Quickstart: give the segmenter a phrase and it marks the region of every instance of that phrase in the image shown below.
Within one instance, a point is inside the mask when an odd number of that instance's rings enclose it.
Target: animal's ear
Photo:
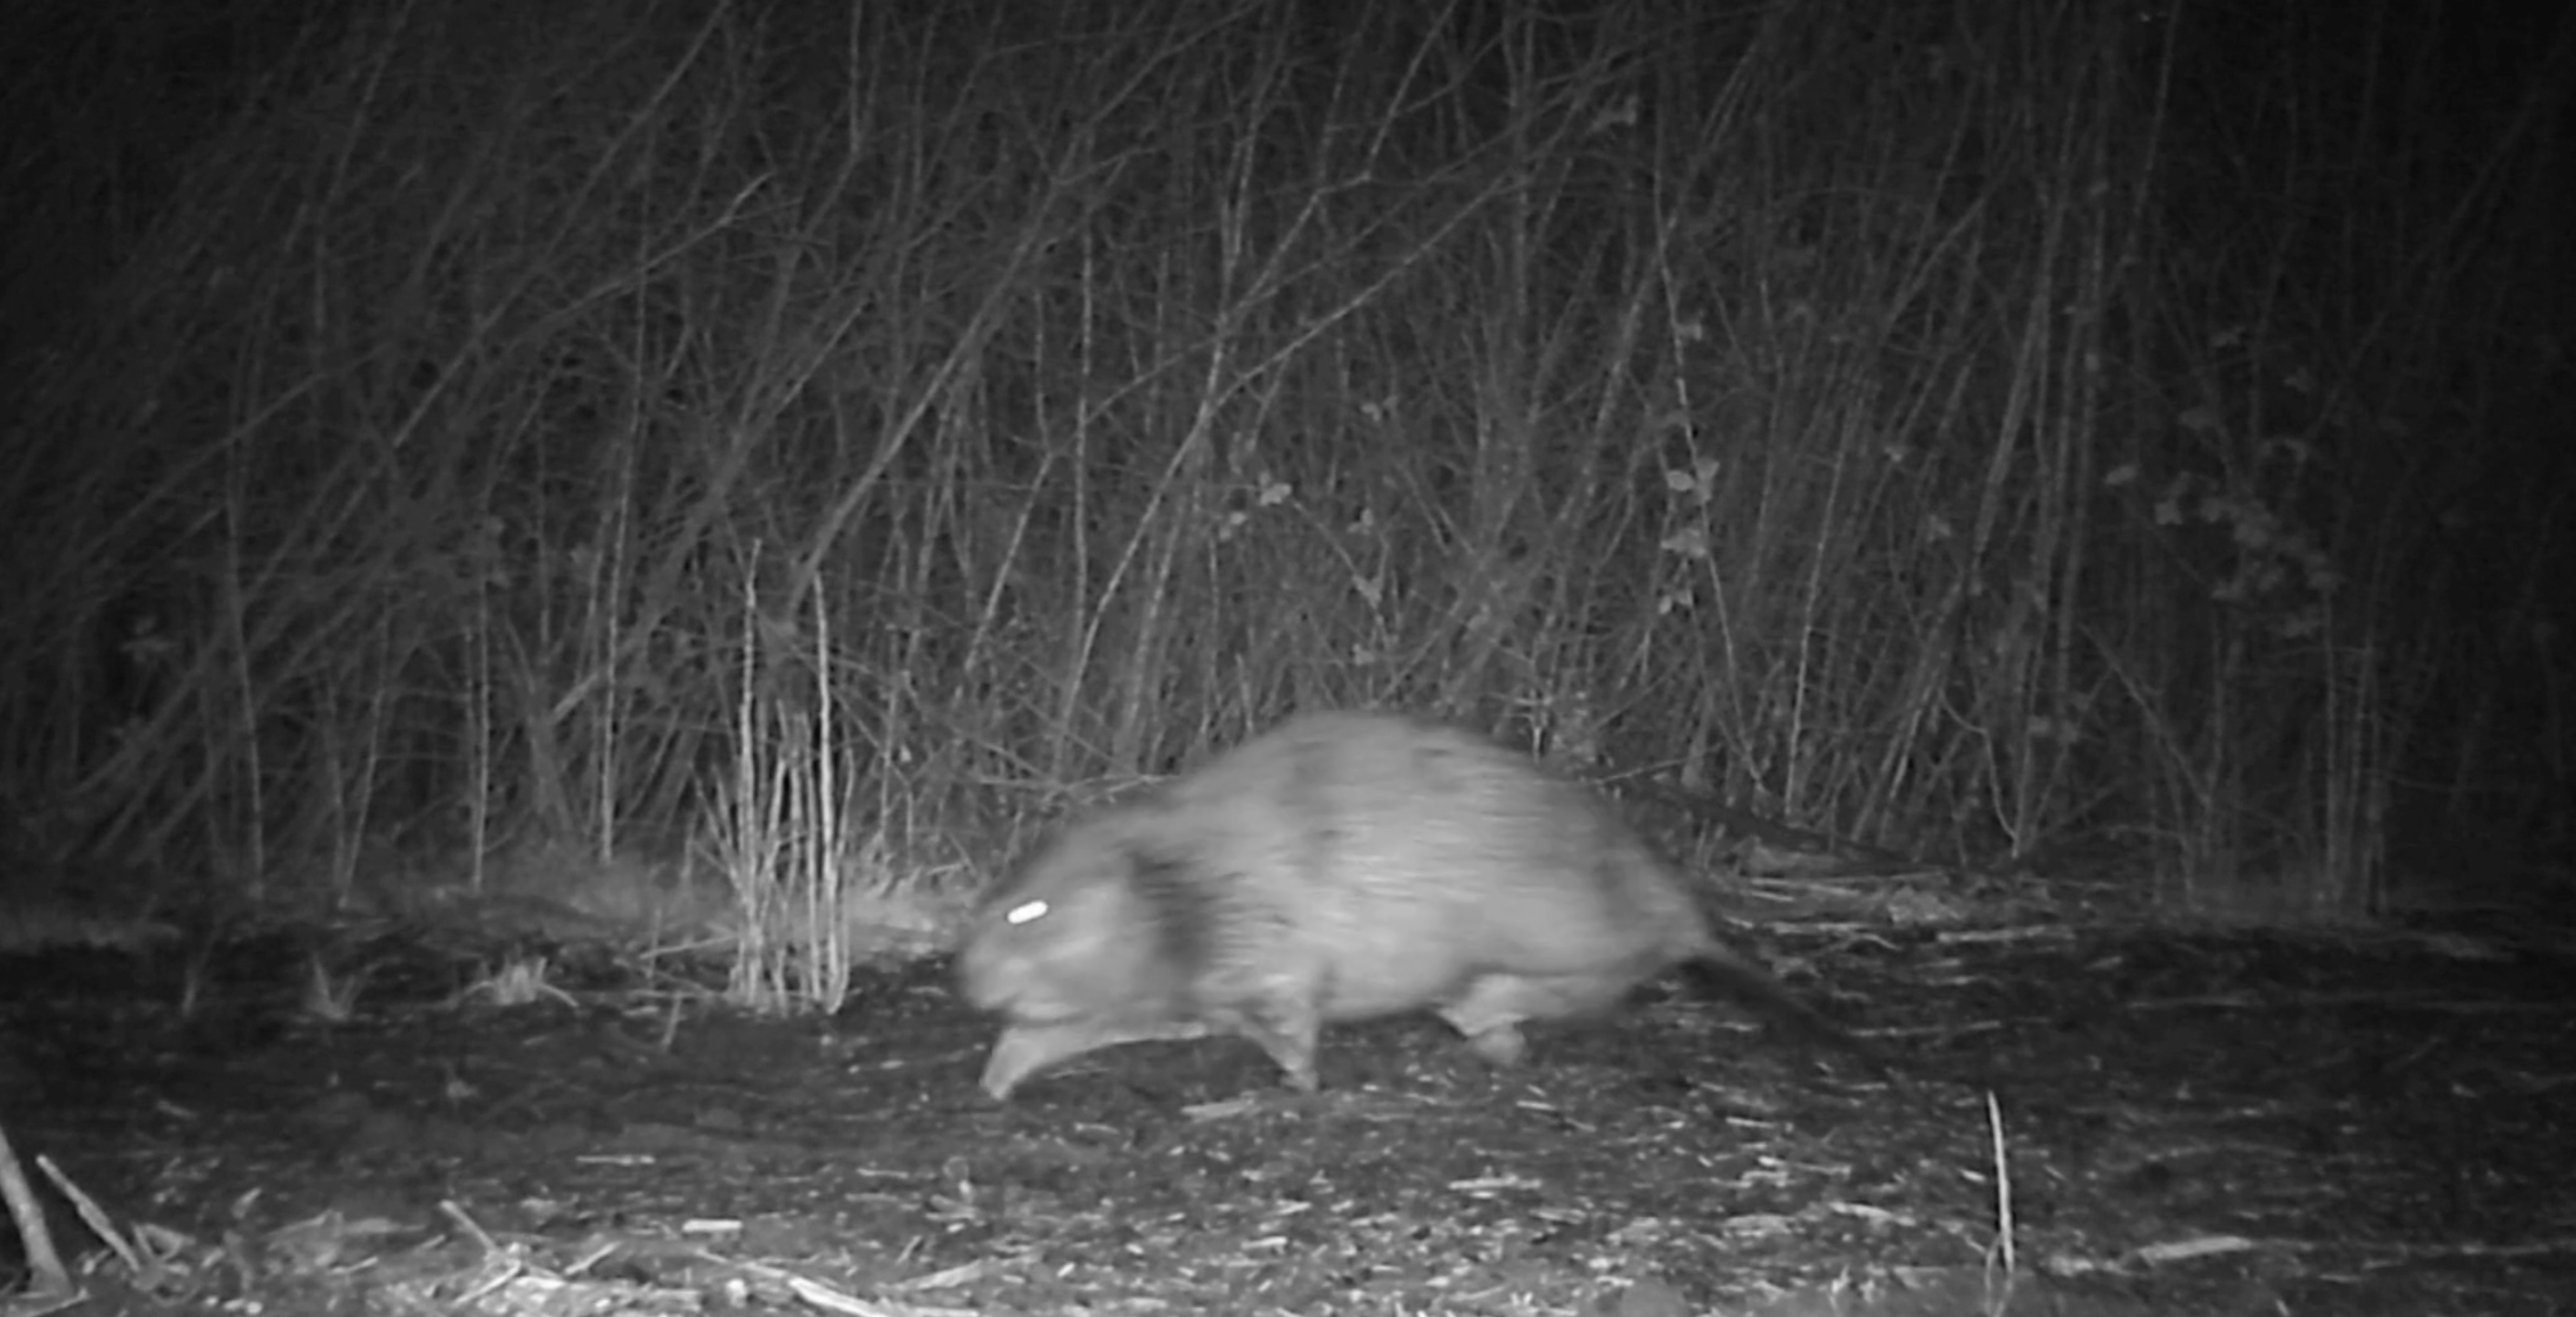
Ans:
[[[1203,859],[1187,846],[1168,839],[1137,839],[1124,848],[1129,868],[1123,880],[1133,914],[1151,928],[1161,966],[1186,978],[1193,977],[1206,965],[1222,916],[1214,906],[1222,884],[1210,882]]]
[[[1118,879],[1140,893],[1152,896],[1185,887],[1188,867],[1179,848],[1169,843],[1131,837],[1113,850],[1113,871]]]

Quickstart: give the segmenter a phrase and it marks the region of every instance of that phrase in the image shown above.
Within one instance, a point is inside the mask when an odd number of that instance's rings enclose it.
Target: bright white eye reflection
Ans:
[[[1043,917],[1048,913],[1049,905],[1045,900],[1039,899],[1024,902],[1008,910],[1004,917],[1006,923],[1013,926],[1025,925]]]

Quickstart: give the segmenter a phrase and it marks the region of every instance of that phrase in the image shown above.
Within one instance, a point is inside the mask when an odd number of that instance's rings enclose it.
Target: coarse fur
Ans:
[[[959,984],[970,1003],[1007,1020],[981,1081],[998,1100],[1045,1066],[1115,1043],[1236,1033],[1262,1046],[1297,1089],[1315,1089],[1314,1049],[1321,1026],[1428,1008],[1447,1020],[1482,1058],[1507,1066],[1523,1056],[1520,1023],[1607,1010],[1639,984],[1678,967],[1809,1037],[1868,1053],[1765,972],[1720,942],[1685,884],[1594,791],[1550,773],[1527,757],[1454,727],[1394,714],[1342,712],[1299,716],[1167,784],[1146,800],[1081,820],[1048,842],[985,903],[959,955]]]

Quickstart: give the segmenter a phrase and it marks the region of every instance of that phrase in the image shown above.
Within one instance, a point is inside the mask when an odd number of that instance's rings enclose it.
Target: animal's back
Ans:
[[[1318,1005],[1328,1019],[1354,1019],[1416,1008],[1453,997],[1483,975],[1572,976],[1600,982],[1599,995],[1611,996],[1708,944],[1707,923],[1678,880],[1592,792],[1483,737],[1443,724],[1395,714],[1335,712],[1303,716],[1237,748],[1175,785],[1168,804],[1217,871],[1244,875],[1283,915],[1307,954],[1332,968]]]

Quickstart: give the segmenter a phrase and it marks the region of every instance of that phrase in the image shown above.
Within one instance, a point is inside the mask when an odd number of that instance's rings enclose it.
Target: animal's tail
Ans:
[[[1860,1060],[1882,1079],[1891,1075],[1884,1053],[1821,1013],[1778,980],[1737,953],[1712,940],[1686,962],[1686,971],[1694,986],[1704,992],[1736,1001],[1756,1010],[1803,1043],[1830,1047]]]

